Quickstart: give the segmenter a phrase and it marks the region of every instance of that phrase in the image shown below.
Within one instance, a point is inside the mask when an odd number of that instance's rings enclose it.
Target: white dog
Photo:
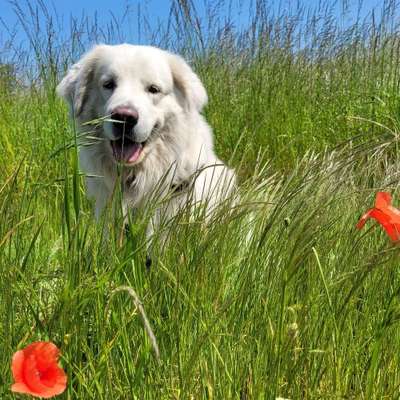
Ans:
[[[124,209],[145,207],[154,195],[169,199],[160,214],[171,217],[183,206],[189,202],[193,204],[204,203],[209,211],[228,196],[234,186],[235,174],[221,162],[214,153],[212,131],[200,113],[207,102],[207,95],[204,87],[198,77],[181,57],[154,47],[124,44],[114,46],[98,45],[82,57],[80,61],[73,65],[56,90],[69,103],[72,117],[76,123],[77,129],[82,135],[80,150],[80,164],[87,177],[88,195],[95,198],[95,212],[98,217],[111,197],[117,182],[121,182]]]

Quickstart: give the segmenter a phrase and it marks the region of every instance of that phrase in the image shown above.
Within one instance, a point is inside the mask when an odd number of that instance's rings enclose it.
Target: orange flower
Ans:
[[[367,211],[361,218],[356,226],[359,230],[364,226],[368,218],[374,218],[379,223],[380,223],[393,242],[398,242],[400,239],[400,211],[391,205],[391,201],[392,199],[390,194],[386,192],[378,192],[376,198],[375,207]]]
[[[14,392],[23,393],[38,397],[49,398],[60,394],[66,389],[67,377],[63,369],[59,367],[58,362],[59,354],[59,350],[52,342],[34,342],[23,349],[15,353],[12,359],[12,372],[15,382],[10,389]]]

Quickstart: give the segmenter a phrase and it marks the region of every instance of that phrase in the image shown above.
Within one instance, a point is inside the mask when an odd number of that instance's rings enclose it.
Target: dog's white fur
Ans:
[[[112,123],[104,119],[96,125],[87,125],[86,122],[109,116],[116,107],[134,107],[138,112],[139,118],[134,130],[139,142],[147,140],[139,159],[134,165],[124,166],[121,173],[124,208],[143,208],[153,195],[166,196],[173,188],[189,185],[192,190],[183,190],[172,195],[163,211],[172,217],[181,206],[189,201],[195,203],[206,203],[209,210],[228,196],[234,187],[235,173],[223,164],[214,153],[212,131],[200,112],[207,102],[206,90],[198,77],[181,57],[154,47],[124,44],[114,46],[98,45],[83,56],[79,62],[72,66],[57,88],[57,93],[69,102],[71,114],[79,132],[91,137],[82,141],[80,148],[80,164],[87,177],[88,195],[95,198],[95,214],[99,216],[110,198],[118,181],[118,169],[110,144],[113,138]],[[111,78],[117,82],[113,91],[103,87],[104,83]],[[161,93],[150,93],[147,88],[153,84],[161,89]]]

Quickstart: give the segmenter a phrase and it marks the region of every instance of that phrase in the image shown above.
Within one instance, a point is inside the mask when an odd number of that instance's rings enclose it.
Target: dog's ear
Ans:
[[[193,109],[200,112],[207,103],[208,99],[206,91],[202,83],[199,78],[185,61],[182,57],[174,54],[168,53],[169,63],[172,73],[174,85],[181,95],[188,109]]]
[[[88,92],[94,75],[95,65],[101,51],[104,46],[100,45],[95,47],[87,53],[75,64],[70,68],[66,75],[58,85],[56,90],[58,95],[64,98],[70,107],[71,114],[76,117],[81,114],[88,98]]]

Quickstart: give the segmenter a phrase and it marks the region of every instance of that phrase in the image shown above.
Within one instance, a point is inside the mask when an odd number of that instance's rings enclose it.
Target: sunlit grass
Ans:
[[[322,398],[393,399],[400,397],[399,320],[400,300],[399,250],[371,220],[361,233],[354,228],[359,216],[374,204],[376,190],[390,190],[397,206],[399,173],[399,38],[389,10],[385,25],[370,20],[342,30],[327,23],[313,25],[304,8],[298,10],[303,25],[293,26],[297,20],[255,12],[249,30],[241,34],[232,30],[202,32],[184,11],[184,2],[175,2],[170,28],[182,30],[154,36],[154,43],[166,44],[188,56],[208,89],[210,101],[205,113],[215,130],[217,154],[235,168],[240,178],[237,200],[220,208],[211,223],[205,226],[201,213],[194,217],[184,212],[151,239],[152,269],[146,268],[148,214],[133,214],[129,236],[123,235],[120,216],[108,214],[95,224],[77,161],[76,133],[68,120],[67,110],[53,90],[64,69],[95,38],[72,31],[70,39],[61,43],[45,29],[52,42],[45,42],[35,26],[26,26],[38,44],[33,62],[21,57],[18,69],[30,76],[29,84],[2,77],[0,101],[0,399],[16,398],[9,389],[11,383],[10,360],[17,348],[36,340],[51,340],[61,348],[63,365],[70,380],[64,399],[149,399],[172,398],[259,399],[263,398],[314,399]],[[126,287],[132,288],[144,308],[141,312]],[[149,330],[153,331],[160,355],[159,361]],[[119,38],[111,29],[109,42]]]

